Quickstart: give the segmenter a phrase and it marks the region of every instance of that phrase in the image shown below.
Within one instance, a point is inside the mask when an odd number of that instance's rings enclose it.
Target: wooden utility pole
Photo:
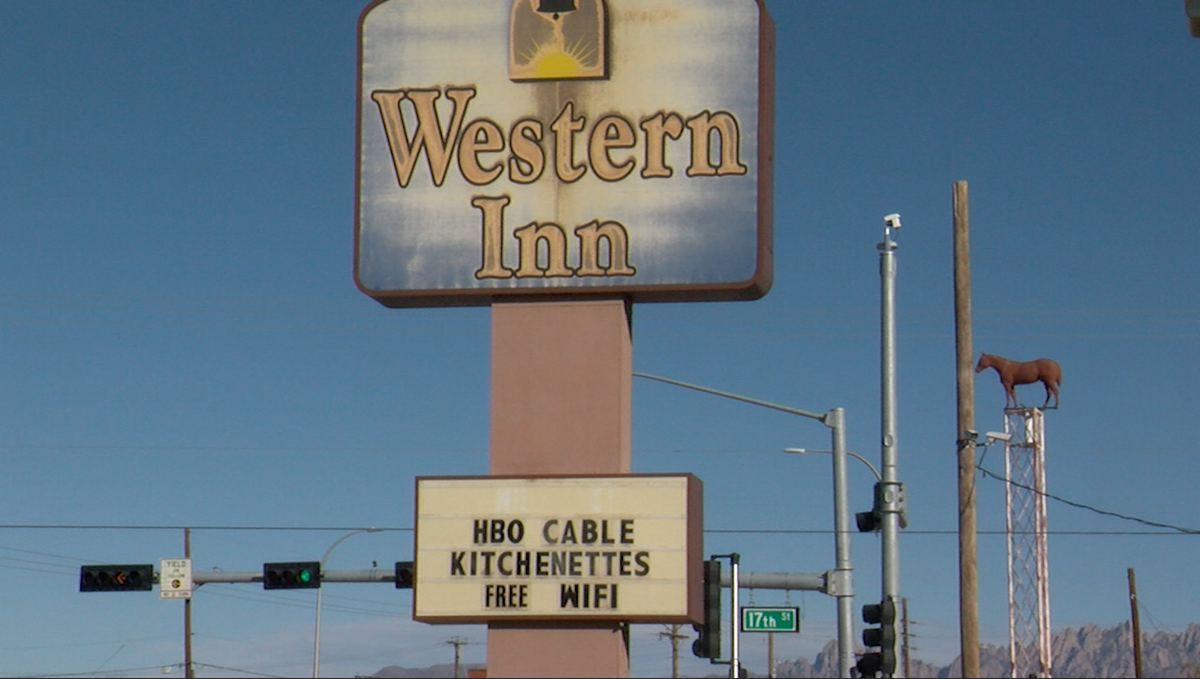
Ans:
[[[1135,576],[1133,568],[1127,569],[1129,593],[1131,609],[1131,618],[1133,642],[1135,677],[1139,679],[1143,676],[1141,645],[1141,639],[1138,607]]]
[[[447,644],[454,646],[454,677],[457,679],[460,675],[461,646],[462,646],[468,643],[467,641],[458,637],[456,637],[445,642]]]
[[[960,632],[962,677],[980,677],[977,589],[976,507],[975,498],[975,436],[969,433],[974,431],[974,397],[972,365],[973,360],[970,283],[968,193],[966,181],[956,181],[953,185],[954,302],[955,306],[958,428],[957,433],[960,601]]]
[[[185,678],[191,679],[195,676],[192,658],[191,608],[193,603],[190,596],[184,600],[184,644]],[[185,527],[184,530],[184,559],[190,559],[190,529]]]
[[[909,624],[907,605],[907,597],[901,599],[902,609],[902,661],[904,677],[911,677],[910,664],[910,658],[909,635],[908,622]]]
[[[669,626],[669,631],[659,632],[659,638],[666,638],[670,639],[672,648],[672,670],[671,677],[675,678],[679,677],[679,644],[680,640],[687,638],[687,635],[681,634],[679,630],[682,626],[678,624],[673,624]]]

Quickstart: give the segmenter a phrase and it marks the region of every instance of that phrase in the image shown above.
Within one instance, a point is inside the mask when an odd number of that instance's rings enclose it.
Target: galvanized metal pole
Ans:
[[[321,633],[322,588],[318,586],[316,596],[316,606],[313,659],[313,671],[312,675],[314,679],[319,678]],[[380,532],[379,528],[371,527],[350,532],[337,539],[326,551],[320,561],[320,570],[324,571],[325,562],[336,547],[343,541],[355,535],[368,532]]]
[[[831,582],[827,583],[826,593],[837,598],[838,621],[839,677],[850,677],[851,660],[853,656],[853,593],[850,538],[850,515],[846,489],[846,468],[845,421],[843,408],[835,408],[823,414],[803,410],[667,378],[634,371],[633,376],[649,379],[789,413],[820,421],[832,430],[834,465],[835,539],[835,557],[836,565]]]
[[[850,677],[854,632],[852,571],[851,554],[850,514],[847,487],[847,455],[845,435],[844,409],[835,407],[825,415],[823,421],[831,430],[833,462],[835,517],[835,546],[834,595],[837,599],[838,617],[839,677]]]
[[[885,220],[884,239],[877,247],[880,252],[881,308],[881,488],[882,501],[880,522],[881,536],[881,583],[883,600],[892,602],[894,611],[899,609],[900,586],[899,567],[899,537],[902,488],[897,474],[896,421],[897,417],[896,396],[895,297],[894,285],[896,272],[895,251],[896,245],[891,238],[891,229],[900,227],[899,215],[889,215]]]

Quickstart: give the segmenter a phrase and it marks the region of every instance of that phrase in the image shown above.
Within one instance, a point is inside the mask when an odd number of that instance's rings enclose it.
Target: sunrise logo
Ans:
[[[607,77],[606,37],[607,26],[604,0],[514,0],[511,11],[509,45],[509,78],[514,81],[533,81],[587,79],[602,79]]]

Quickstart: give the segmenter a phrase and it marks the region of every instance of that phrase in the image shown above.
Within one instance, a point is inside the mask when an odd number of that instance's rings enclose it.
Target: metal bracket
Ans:
[[[825,572],[825,594],[836,597],[841,596],[853,596],[853,573],[849,570],[842,570],[832,569]]]
[[[875,510],[881,514],[890,513],[898,514],[901,527],[907,527],[906,510],[906,497],[903,483],[898,481],[879,481],[875,487],[876,494],[875,503]]]

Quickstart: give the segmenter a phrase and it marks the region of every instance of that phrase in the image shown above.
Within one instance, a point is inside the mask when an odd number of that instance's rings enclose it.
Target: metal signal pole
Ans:
[[[900,582],[899,569],[899,532],[903,507],[903,486],[897,479],[896,421],[897,417],[896,396],[895,297],[894,285],[896,273],[895,253],[896,245],[891,238],[891,231],[901,226],[899,213],[884,217],[885,228],[883,241],[876,246],[880,253],[881,307],[881,470],[880,492],[876,494],[881,505],[877,508],[880,512],[882,592],[883,600],[892,602],[894,611],[899,609]],[[893,674],[893,670],[885,673],[889,676]]]

